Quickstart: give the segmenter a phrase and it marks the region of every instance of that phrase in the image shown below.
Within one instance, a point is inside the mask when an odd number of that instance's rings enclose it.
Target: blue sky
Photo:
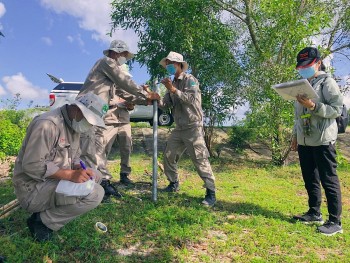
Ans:
[[[45,74],[49,73],[67,81],[84,81],[90,69],[97,60],[103,56],[102,51],[107,48],[112,39],[121,39],[127,42],[133,52],[137,52],[137,45],[138,39],[134,32],[119,30],[113,34],[112,38],[106,34],[110,32],[111,0],[0,0],[0,30],[6,37],[0,37],[0,99],[12,98],[13,94],[20,93],[23,101],[22,105],[26,105],[30,100],[34,100],[34,105],[48,105],[49,92],[55,85]],[[335,65],[337,69],[337,73],[345,79],[349,77],[349,61],[343,57],[335,57]],[[149,77],[145,68],[140,68],[136,62],[131,73],[135,81],[140,84],[145,83]],[[345,102],[350,109],[350,96],[347,95]],[[242,115],[247,108],[245,105],[237,114]]]
[[[20,93],[24,106],[31,100],[40,105],[47,105],[49,92],[55,85],[45,74],[49,73],[68,81],[84,81],[90,69],[97,60],[103,56],[102,51],[107,48],[112,39],[122,39],[128,43],[132,51],[137,52],[137,38],[134,33],[120,30],[113,34],[112,38],[106,35],[110,30],[110,0],[0,0],[0,30],[6,37],[0,37],[0,99],[13,98],[13,94]],[[137,83],[144,83],[149,77],[145,68],[141,69],[135,62],[132,74]]]

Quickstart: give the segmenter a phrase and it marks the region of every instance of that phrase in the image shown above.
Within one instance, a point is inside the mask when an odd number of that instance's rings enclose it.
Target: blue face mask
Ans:
[[[299,69],[298,68],[298,73],[300,74],[302,78],[306,79],[310,78],[314,76],[316,72],[314,67],[312,66],[310,67]]]
[[[175,64],[168,64],[167,66],[166,64],[166,69],[170,75],[174,75],[176,73],[176,69],[174,65]]]

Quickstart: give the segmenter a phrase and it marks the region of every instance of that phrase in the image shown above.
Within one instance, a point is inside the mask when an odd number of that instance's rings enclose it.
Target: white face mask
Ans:
[[[83,119],[79,121],[79,122],[74,119],[72,121],[72,128],[75,132],[80,133],[84,133],[88,131],[93,125],[90,124],[86,119],[87,118],[83,118]]]
[[[118,63],[120,66],[126,63],[127,61],[128,60],[124,57],[122,56],[117,58]]]

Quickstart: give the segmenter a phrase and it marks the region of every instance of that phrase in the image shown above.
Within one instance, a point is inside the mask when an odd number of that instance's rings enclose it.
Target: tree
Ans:
[[[184,54],[191,66],[192,72],[202,83],[203,98],[203,107],[211,125],[225,117],[230,104],[235,107],[244,99],[249,102],[250,109],[247,118],[248,125],[258,128],[258,136],[269,140],[269,146],[272,152],[272,163],[279,165],[283,164],[290,150],[291,129],[293,122],[293,113],[292,104],[281,99],[270,87],[274,84],[297,78],[295,67],[297,52],[306,46],[312,44],[312,39],[321,38],[325,45],[320,47],[324,54],[341,53],[349,58],[348,54],[344,52],[349,50],[350,14],[348,0],[302,0],[298,1],[282,0],[202,0],[193,0],[185,1],[173,0],[129,1],[113,1],[113,11],[112,15],[113,27],[133,28],[140,38],[139,61],[147,66],[153,77],[161,77],[164,73],[157,63],[168,51],[173,50]],[[205,135],[210,141],[210,129]]]
[[[325,48],[326,54],[338,51],[337,48],[332,49],[338,40],[338,47],[342,50],[349,47],[348,43],[349,23],[349,9],[347,1],[336,1],[304,0],[300,1],[280,0],[276,1],[266,0],[255,1],[251,0],[235,0],[231,1],[213,0],[217,5],[231,15],[229,23],[234,31],[240,32],[240,37],[236,43],[241,43],[240,47],[233,50],[234,54],[240,55],[245,75],[243,82],[246,88],[245,97],[250,105],[250,112],[247,117],[248,124],[253,127],[258,127],[260,137],[269,139],[273,163],[279,165],[283,164],[290,150],[291,127],[293,120],[292,104],[282,100],[271,90],[271,85],[289,80],[297,77],[294,69],[297,52],[306,46],[311,44],[311,38],[320,35],[325,36],[322,32],[329,29],[329,45]],[[347,41],[347,44],[340,45],[342,41]]]
[[[235,37],[233,32],[228,26],[221,23],[219,17],[220,11],[211,0],[190,0],[186,1],[176,0],[171,1],[163,0],[150,0],[146,2],[141,0],[130,1],[124,0],[112,2],[113,10],[112,15],[113,29],[120,27],[126,29],[131,28],[136,32],[140,39],[137,59],[142,65],[146,65],[152,78],[163,78],[166,72],[158,64],[161,59],[167,55],[169,51],[175,51],[183,54],[190,66],[192,74],[199,79],[203,100],[203,108],[208,126],[206,130],[206,141],[208,148],[211,153],[212,139],[212,126],[222,123],[232,109],[238,106],[239,101],[237,101],[239,92],[235,92],[239,87],[239,67],[231,51],[231,42]]]

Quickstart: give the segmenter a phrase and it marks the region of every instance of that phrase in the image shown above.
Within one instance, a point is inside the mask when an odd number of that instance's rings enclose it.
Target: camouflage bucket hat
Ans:
[[[134,54],[130,52],[128,45],[123,41],[121,40],[113,40],[110,44],[110,45],[109,49],[104,50],[103,53],[103,54],[107,56],[109,52],[109,50],[111,50],[117,53],[121,53],[125,51],[129,53],[128,54],[126,58],[128,60],[132,59],[134,56]]]
[[[180,54],[172,51],[167,55],[168,56],[164,58],[158,63],[165,68],[166,68],[166,60],[169,60],[174,62],[178,62],[182,64],[183,66],[182,70],[183,70],[184,73],[188,68],[188,65],[186,61],[183,60],[183,56]]]
[[[101,98],[95,94],[90,92],[89,92],[78,98],[70,104],[78,106],[82,112],[83,115],[89,123],[96,126],[105,127],[105,124],[103,118],[104,116],[107,112],[109,108],[107,103]]]

